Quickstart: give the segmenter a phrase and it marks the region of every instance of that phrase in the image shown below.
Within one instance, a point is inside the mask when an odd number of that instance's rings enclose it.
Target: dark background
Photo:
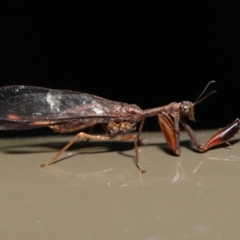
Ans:
[[[143,109],[164,105],[174,101],[190,100],[195,101],[198,96],[208,82],[213,79],[217,81],[208,91],[216,89],[218,92],[196,107],[196,122],[193,129],[204,128],[220,128],[240,117],[239,71],[240,43],[240,5],[239,1],[211,3],[205,4],[193,1],[185,2],[151,3],[107,2],[101,1],[82,5],[78,3],[51,1],[35,1],[31,3],[13,3],[3,8],[1,37],[2,41],[1,46],[0,86],[17,84],[40,86],[44,87],[75,90],[90,93],[113,100],[136,104]],[[147,121],[144,130],[157,130],[159,126],[155,118]]]

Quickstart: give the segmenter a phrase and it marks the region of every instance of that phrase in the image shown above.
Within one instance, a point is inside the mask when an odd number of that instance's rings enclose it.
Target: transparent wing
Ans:
[[[88,122],[93,120],[93,124],[119,120],[127,120],[131,118],[131,114],[124,111],[124,107],[129,105],[123,103],[115,102],[93,95],[74,91],[62,90],[56,90],[44,88],[28,86],[8,86],[0,88],[0,125],[5,125],[5,129],[18,129],[33,128],[39,126],[62,124],[70,121],[79,122]]]

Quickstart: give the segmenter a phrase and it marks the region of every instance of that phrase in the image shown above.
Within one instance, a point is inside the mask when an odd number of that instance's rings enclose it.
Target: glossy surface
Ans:
[[[61,156],[60,160],[68,158],[43,169],[38,166],[48,160],[70,140],[72,136],[63,136],[24,138],[0,139],[0,203],[1,207],[0,230],[2,239],[137,239],[156,240],[179,239],[240,239],[239,222],[240,210],[239,206],[240,196],[240,144],[237,137],[232,141],[234,145],[225,148],[220,146],[205,153],[197,153],[185,132],[181,132],[181,157],[173,156],[162,135],[162,133],[143,133],[142,137],[148,139],[148,145],[139,147],[139,156],[143,167],[148,172],[142,175],[135,166],[135,155],[132,141],[122,142],[115,140],[108,142],[101,142],[92,141],[85,143],[78,141],[65,153]],[[205,142],[217,130],[196,132],[201,142]]]

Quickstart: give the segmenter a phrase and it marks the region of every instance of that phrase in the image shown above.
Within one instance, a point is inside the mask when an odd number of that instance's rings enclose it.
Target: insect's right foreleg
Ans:
[[[52,160],[46,163],[41,164],[41,167],[44,167],[49,165],[57,161],[58,157],[70,147],[78,138],[85,139],[102,140],[109,140],[113,138],[115,136],[109,136],[93,135],[82,132],[80,132],[63,148],[54,156]]]
[[[179,132],[180,132],[179,125],[179,118],[177,117],[174,118],[174,122],[172,119],[169,115],[163,112],[162,113],[158,115],[158,119],[160,127],[165,138],[169,146],[173,151],[176,155],[180,155]]]

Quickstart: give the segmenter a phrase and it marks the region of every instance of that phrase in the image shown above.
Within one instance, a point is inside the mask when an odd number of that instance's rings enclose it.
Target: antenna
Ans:
[[[209,86],[210,84],[211,86],[211,84],[216,82],[217,81],[213,80],[209,82],[200,95],[197,99],[193,104],[193,105],[197,105],[198,104],[214,93],[218,92],[216,90],[212,91],[206,95],[206,96],[201,99],[202,96],[205,92]]]

